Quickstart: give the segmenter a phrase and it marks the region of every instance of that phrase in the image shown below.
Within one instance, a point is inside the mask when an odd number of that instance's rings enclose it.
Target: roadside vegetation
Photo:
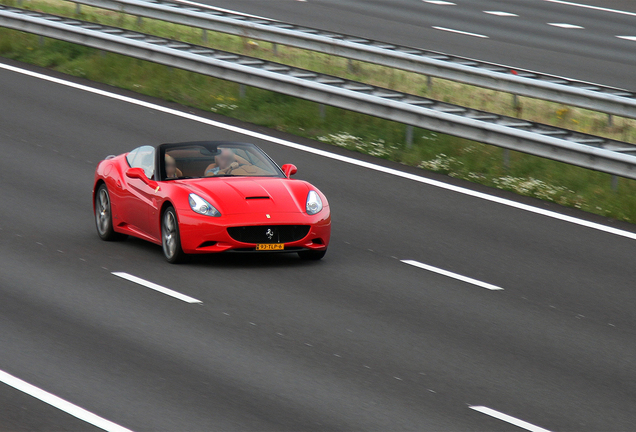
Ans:
[[[318,104],[256,88],[247,88],[243,98],[237,84],[93,49],[0,28],[0,56],[54,69],[61,72],[205,110],[367,154],[520,194],[534,197],[625,221],[636,222],[636,181],[621,178],[615,190],[610,175],[515,152],[505,156],[503,149],[414,128],[412,145],[406,145],[406,129],[404,125],[331,107],[321,108]],[[144,19],[140,23],[136,17],[82,6],[80,16],[75,15],[75,4],[53,0],[24,0],[22,7],[125,28],[270,60],[471,107],[625,141],[636,142],[636,121],[615,117],[610,125],[606,114],[520,97],[515,105],[511,95],[436,79],[430,81],[424,76],[297,49],[279,46],[274,49],[271,44],[208,31],[205,44],[200,30]],[[17,1],[3,0],[3,4],[18,6]]]

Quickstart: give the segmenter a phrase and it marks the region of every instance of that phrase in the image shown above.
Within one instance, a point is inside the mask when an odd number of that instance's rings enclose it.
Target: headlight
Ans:
[[[306,207],[307,214],[312,215],[319,213],[323,209],[323,205],[318,193],[312,190],[308,194],[307,198]]]
[[[220,212],[216,208],[210,204],[204,199],[197,195],[192,192],[189,196],[189,202],[191,209],[197,213],[210,216],[217,217],[221,216]]]

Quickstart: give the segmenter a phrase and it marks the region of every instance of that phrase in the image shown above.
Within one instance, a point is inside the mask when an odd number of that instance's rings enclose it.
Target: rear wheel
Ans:
[[[115,232],[113,228],[111,204],[110,196],[106,185],[101,183],[95,195],[95,216],[96,226],[98,234],[102,240],[109,241],[119,240],[125,238],[125,235]]]
[[[304,251],[298,252],[299,257],[303,260],[318,260],[322,259],[325,255],[327,250],[317,251],[309,250],[311,251]]]
[[[167,261],[171,263],[178,263],[183,261],[185,257],[185,254],[182,249],[181,245],[178,222],[174,208],[171,206],[167,207],[162,216],[161,231],[163,252]]]

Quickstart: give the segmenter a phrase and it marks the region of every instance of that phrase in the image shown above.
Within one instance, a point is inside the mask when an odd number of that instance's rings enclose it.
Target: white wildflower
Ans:
[[[464,164],[453,157],[450,157],[442,153],[438,155],[433,159],[425,161],[421,161],[418,167],[438,172],[450,172],[451,168],[456,167]]]
[[[523,195],[532,196],[545,200],[554,201],[554,195],[570,192],[567,188],[560,186],[552,185],[538,179],[521,177],[506,176],[497,178],[491,180],[498,188],[512,191]]]
[[[318,140],[327,143],[359,151],[373,156],[380,157],[388,156],[391,149],[398,149],[394,146],[387,146],[385,141],[383,139],[379,139],[370,142],[366,142],[361,138],[345,132],[340,132],[340,133],[317,137]]]

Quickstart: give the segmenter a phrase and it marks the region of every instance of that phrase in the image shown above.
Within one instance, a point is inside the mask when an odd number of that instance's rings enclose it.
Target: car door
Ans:
[[[156,190],[143,179],[129,177],[124,174],[122,192],[121,209],[126,222],[131,230],[136,231],[143,236],[155,239],[152,228],[151,217],[156,204],[154,195]],[[155,148],[150,146],[144,146],[130,152],[127,158],[130,168],[139,168],[143,169],[147,179],[154,183],[155,159]]]

